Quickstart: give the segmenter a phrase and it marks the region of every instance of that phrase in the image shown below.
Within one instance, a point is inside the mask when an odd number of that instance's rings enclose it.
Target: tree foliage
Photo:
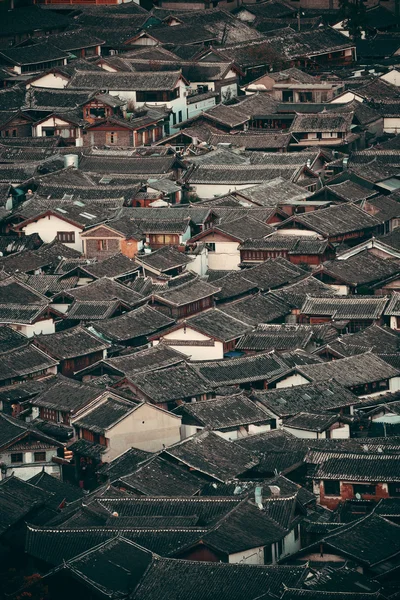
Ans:
[[[350,36],[354,39],[361,38],[361,32],[364,30],[366,22],[366,9],[362,0],[339,0],[339,4],[340,8],[339,13],[340,17],[343,22],[344,29],[348,29]]]

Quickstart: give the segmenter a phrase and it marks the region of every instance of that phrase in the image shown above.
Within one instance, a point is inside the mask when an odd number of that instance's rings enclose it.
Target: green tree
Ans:
[[[353,39],[361,38],[361,32],[364,30],[366,22],[366,9],[362,0],[339,0],[339,15],[343,22],[344,28],[348,30],[350,35]]]

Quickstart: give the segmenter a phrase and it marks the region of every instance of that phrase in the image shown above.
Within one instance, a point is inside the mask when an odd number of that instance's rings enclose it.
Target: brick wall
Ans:
[[[130,147],[134,146],[133,137],[133,132],[126,130],[117,130],[117,128],[114,130],[108,129],[104,130],[97,129],[89,130],[84,137],[84,145],[89,146],[94,145],[96,146],[111,145],[109,140],[106,134],[115,131],[116,135],[114,145],[120,147]]]
[[[123,239],[125,240],[121,240],[121,244],[120,247],[122,254],[123,254],[129,258],[135,258],[133,257],[137,254],[138,248],[138,242],[135,240],[129,239],[131,240],[127,240]]]
[[[352,483],[344,482],[340,482],[340,496],[325,496],[323,481],[320,481],[319,485],[320,493],[320,504],[332,510],[336,509],[340,502],[347,500],[352,500],[356,499],[355,496]],[[383,498],[388,498],[389,496],[387,484],[380,483],[376,485],[376,491],[374,495],[370,494],[362,494],[362,500],[368,500],[377,502]]]
[[[100,260],[107,258],[111,256],[120,252],[120,239],[111,239],[109,238],[105,240],[107,243],[107,249],[100,249],[99,244],[102,240],[98,238],[97,239],[85,238],[85,256],[88,258],[96,258]]]

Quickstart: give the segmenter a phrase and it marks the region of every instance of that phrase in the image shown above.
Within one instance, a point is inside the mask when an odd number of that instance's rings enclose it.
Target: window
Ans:
[[[297,541],[299,538],[299,525],[297,524],[294,529],[294,539]]]
[[[112,145],[118,143],[118,134],[115,132],[107,132],[106,135],[106,144]]]
[[[325,480],[324,483],[324,487],[325,495],[338,496],[340,496],[340,481],[332,480]]]
[[[264,549],[264,564],[268,564],[272,563],[272,547],[271,545],[269,546],[265,546]]]
[[[215,252],[216,248],[215,247],[215,243],[206,243],[205,246],[207,248],[208,252]]]
[[[393,496],[398,497],[400,496],[400,482],[396,483],[389,483],[388,486],[389,496]]]
[[[103,239],[101,240],[97,240],[97,250],[100,251],[107,251],[108,249],[108,241],[107,239]]]
[[[182,120],[182,113],[181,109],[178,113],[178,122],[180,123]]]
[[[177,122],[176,112],[175,114],[175,112],[172,113],[173,120],[173,124],[174,126]]]
[[[75,243],[75,232],[57,232],[57,240],[63,243]]]
[[[46,452],[42,451],[40,452],[35,452],[34,455],[34,462],[45,462],[46,460]]]
[[[363,495],[365,494],[370,495],[375,495],[376,491],[376,487],[375,485],[365,484],[353,484],[353,491],[354,495],[358,494]]]
[[[273,545],[275,546],[275,560],[279,560],[279,559],[282,554],[284,550],[284,541],[283,539]]]
[[[21,463],[23,462],[23,454],[21,453],[15,453],[11,454],[11,462],[12,464]]]

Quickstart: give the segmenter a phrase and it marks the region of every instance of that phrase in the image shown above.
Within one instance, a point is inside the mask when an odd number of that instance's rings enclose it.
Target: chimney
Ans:
[[[263,505],[262,486],[256,486],[255,489],[255,502],[258,507],[260,510],[263,509]]]

